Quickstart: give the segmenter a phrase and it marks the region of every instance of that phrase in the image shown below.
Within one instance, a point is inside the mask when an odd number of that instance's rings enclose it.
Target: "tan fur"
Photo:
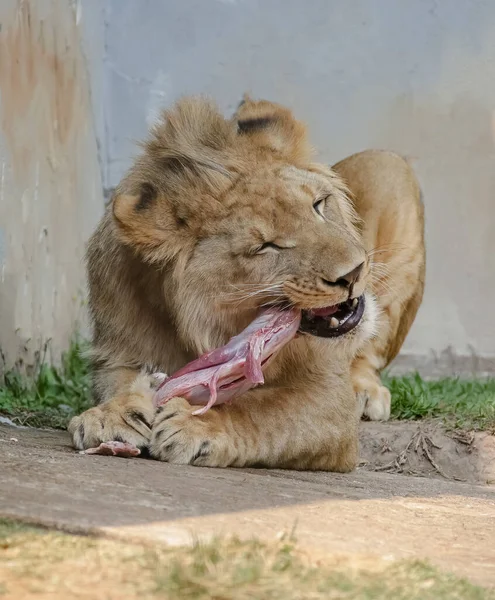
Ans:
[[[262,466],[349,471],[357,464],[358,405],[351,381],[351,362],[361,348],[368,353],[377,318],[372,263],[367,257],[356,214],[343,179],[333,169],[313,163],[304,128],[285,107],[247,98],[231,121],[223,118],[209,101],[195,98],[180,101],[153,130],[142,154],[120,184],[110,207],[89,243],[87,257],[91,312],[94,325],[93,352],[95,397],[101,404],[73,419],[68,427],[77,448],[86,448],[116,438],[149,448],[153,457],[172,462],[211,466]],[[182,399],[173,399],[153,415],[152,398],[153,378],[145,374],[158,371],[171,373],[204,351],[223,344],[253,319],[260,305],[277,299],[304,308],[322,307],[346,300],[350,290],[340,285],[331,285],[363,262],[364,267],[352,291],[353,298],[366,293],[366,310],[360,326],[341,338],[328,339],[299,335],[277,354],[266,373],[266,384],[225,405],[214,408],[202,416],[193,416],[191,407]],[[255,253],[264,242],[274,242],[285,249]],[[315,213],[313,203],[326,197],[324,220]],[[389,202],[398,201],[391,191]]]

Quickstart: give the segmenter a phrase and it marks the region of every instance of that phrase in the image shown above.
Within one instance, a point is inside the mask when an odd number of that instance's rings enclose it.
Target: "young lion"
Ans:
[[[246,98],[233,119],[225,120],[208,100],[182,99],[153,130],[143,152],[116,190],[112,204],[89,243],[87,255],[90,309],[93,322],[94,395],[100,404],[72,420],[69,426],[76,448],[84,449],[114,439],[149,449],[152,457],[169,462],[218,467],[256,465],[346,472],[355,468],[358,451],[358,420],[363,412],[371,418],[389,418],[390,398],[377,373],[396,355],[415,315],[422,296],[424,260],[422,211],[419,189],[412,171],[402,159],[390,153],[366,152],[350,157],[332,169],[313,162],[304,127],[285,107]],[[309,336],[307,327],[280,351],[265,368],[265,386],[248,391],[230,405],[217,406],[201,416],[191,415],[194,409],[182,398],[173,398],[154,414],[150,371],[172,373],[205,351],[224,344],[254,319],[260,307],[277,301],[302,309],[303,320],[317,326],[326,310],[364,310],[360,319],[354,315],[352,328],[337,326],[332,338]],[[352,190],[354,207],[345,180]]]

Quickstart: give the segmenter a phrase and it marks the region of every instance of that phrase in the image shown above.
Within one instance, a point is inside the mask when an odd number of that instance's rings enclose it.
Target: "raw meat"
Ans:
[[[140,449],[130,443],[115,441],[102,442],[98,447],[88,449],[80,452],[81,454],[100,455],[121,456],[119,457],[127,458],[139,456],[141,453]]]
[[[192,414],[202,414],[214,405],[228,402],[236,396],[245,392],[251,388],[264,383],[262,368],[273,355],[296,335],[301,319],[301,312],[295,309],[285,310],[270,308],[262,313],[243,331],[232,339],[224,346],[209,352],[188,364],[170,377],[157,372],[153,376],[159,384],[154,399],[155,405],[160,406],[170,399],[178,396],[187,399],[191,404],[204,406]],[[98,447],[85,450],[80,454],[118,456],[128,458],[141,455],[141,451],[131,443],[116,441],[102,442]]]
[[[301,319],[301,312],[295,309],[285,310],[278,308],[270,308],[261,313],[249,326],[223,346],[207,353],[187,365],[166,379],[159,385],[154,398],[155,405],[160,406],[174,397],[183,397],[194,405],[205,405],[192,414],[203,414],[214,405],[228,402],[251,388],[264,383],[262,368],[273,355],[296,335]]]

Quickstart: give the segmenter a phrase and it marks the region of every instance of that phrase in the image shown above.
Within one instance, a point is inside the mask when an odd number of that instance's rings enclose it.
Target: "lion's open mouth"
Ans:
[[[364,295],[357,298],[335,305],[317,309],[302,311],[302,317],[299,331],[316,336],[329,338],[342,336],[355,328],[361,320],[365,309],[365,300]]]

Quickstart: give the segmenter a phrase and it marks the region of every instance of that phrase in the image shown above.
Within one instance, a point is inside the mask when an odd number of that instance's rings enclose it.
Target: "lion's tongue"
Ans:
[[[158,406],[176,396],[185,397],[191,404],[206,405],[196,413],[206,412],[211,406],[229,401],[239,394],[263,382],[262,364],[271,356],[295,336],[301,320],[300,310],[282,310],[272,307],[262,313],[243,331],[229,341],[226,345],[209,352],[190,363],[165,380],[159,387],[155,395],[154,404]]]
[[[315,316],[326,317],[331,315],[335,313],[339,310],[339,306],[337,305],[332,305],[334,306],[322,307],[324,308],[311,309],[309,312],[313,314]]]

